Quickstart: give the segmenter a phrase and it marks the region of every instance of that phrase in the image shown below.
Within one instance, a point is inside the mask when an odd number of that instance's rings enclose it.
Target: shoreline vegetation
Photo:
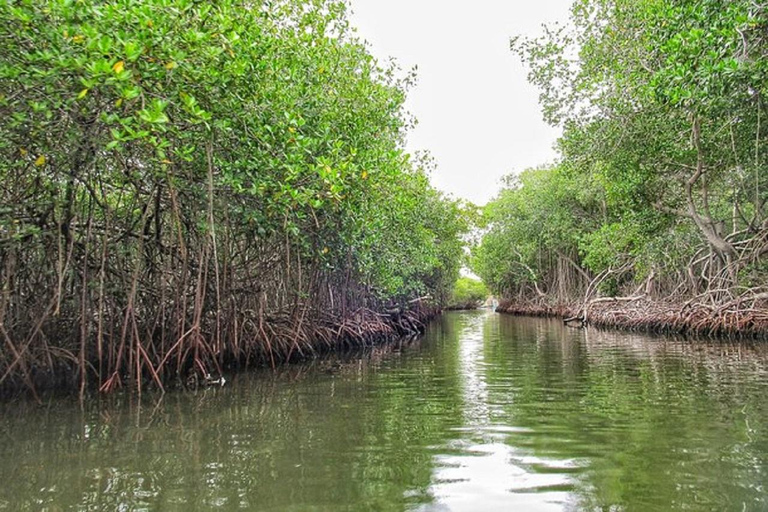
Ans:
[[[271,366],[333,348],[365,345],[415,331],[447,301],[463,257],[462,237],[469,228],[462,203],[445,196],[429,184],[430,157],[412,157],[404,151],[405,135],[414,122],[402,106],[415,75],[377,62],[350,26],[345,1],[280,0],[257,4],[242,1],[140,0],[131,2],[0,2],[0,306],[0,393],[38,393],[49,388],[87,395],[119,389],[163,388],[191,379],[216,381],[226,369],[258,364]]]
[[[562,129],[555,163],[507,177],[500,194],[484,208],[482,241],[472,249],[472,269],[502,301],[501,312],[558,316],[579,323],[632,329],[713,336],[765,337],[768,332],[768,151],[768,5],[745,1],[702,0],[694,2],[585,0],[572,3],[570,24],[546,29],[541,37],[512,39],[511,46],[529,69],[529,81],[538,87],[545,120]]]
[[[85,394],[217,380],[226,370],[253,365],[271,366],[331,350],[374,344],[417,332],[440,310],[478,307],[490,292],[501,300],[498,312],[562,317],[572,324],[712,336],[764,337],[768,329],[768,42],[768,7],[748,0],[683,2],[579,0],[572,6],[572,24],[534,39],[514,39],[510,44],[530,69],[529,80],[540,89],[544,118],[563,129],[556,163],[507,177],[499,195],[482,210],[444,195],[430,185],[431,157],[405,153],[406,134],[415,122],[403,106],[416,75],[376,61],[350,25],[344,0],[278,0],[257,5],[239,0],[138,0],[131,2],[0,2],[0,396],[51,390]],[[473,224],[481,230],[468,262],[483,283],[458,276]]]
[[[455,284],[451,295],[445,307],[446,310],[471,310],[479,308],[486,300],[488,296],[488,290],[483,282],[469,277],[460,277]]]
[[[562,319],[565,324],[577,327],[591,326],[602,328],[663,334],[672,334],[701,337],[731,339],[768,339],[768,308],[764,306],[759,308],[744,307],[736,302],[715,307],[689,303],[681,304],[674,302],[659,302],[640,297],[630,301],[625,298],[602,297],[596,301],[592,301],[588,305],[572,303],[568,304],[524,303],[505,300],[497,307],[496,312],[520,316],[549,317]]]

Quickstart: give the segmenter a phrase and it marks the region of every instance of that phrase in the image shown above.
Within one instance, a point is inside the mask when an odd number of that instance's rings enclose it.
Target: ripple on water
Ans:
[[[423,340],[406,345],[396,352],[381,350],[234,376],[225,388],[144,397],[141,402],[124,394],[81,408],[69,400],[52,400],[43,407],[28,403],[0,405],[0,510],[247,510],[669,510],[768,510],[768,345],[687,342],[675,339],[562,328],[562,322],[479,313],[448,314],[431,326]]]

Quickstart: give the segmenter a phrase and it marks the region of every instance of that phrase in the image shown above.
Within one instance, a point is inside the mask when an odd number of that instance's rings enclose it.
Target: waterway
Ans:
[[[144,394],[140,400],[128,393],[91,401],[81,408],[76,401],[52,397],[43,404],[17,402],[0,405],[0,510],[161,510],[178,511],[201,510],[395,510],[440,511],[543,510],[657,511],[768,510],[768,349],[765,345],[687,340],[565,327],[556,320],[520,318],[483,311],[446,314],[431,325],[422,340],[270,370],[258,370],[231,375],[226,386],[190,392]]]

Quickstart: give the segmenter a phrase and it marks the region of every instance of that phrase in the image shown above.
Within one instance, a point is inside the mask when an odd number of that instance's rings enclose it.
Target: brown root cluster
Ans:
[[[255,366],[275,367],[282,363],[299,361],[329,353],[376,346],[422,333],[429,321],[440,313],[437,307],[418,302],[406,308],[395,308],[383,313],[362,307],[350,312],[297,309],[262,316],[242,317],[222,333],[221,342],[217,344],[215,336],[205,328],[194,325],[174,343],[162,342],[155,343],[151,338],[135,342],[133,347],[125,348],[127,365],[111,369],[109,373],[100,373],[97,369],[108,367],[123,347],[115,347],[103,353],[101,360],[94,351],[82,363],[71,351],[51,345],[30,347],[30,342],[20,346],[14,343],[0,324],[0,335],[6,335],[6,346],[13,350],[5,353],[0,396],[10,396],[27,392],[37,399],[41,391],[53,390],[60,392],[76,391],[82,384],[80,363],[88,369],[93,386],[104,393],[126,386],[140,392],[142,387],[153,386],[162,390],[192,382],[216,381],[224,372]]]
[[[505,301],[496,309],[500,312],[517,315],[555,317],[562,318],[571,325],[590,325],[598,327],[626,330],[714,337],[739,338],[764,338],[768,336],[768,298],[757,295],[714,305],[690,300],[684,304],[651,300],[643,298],[631,301],[605,298],[584,308],[583,304],[546,304],[539,302],[517,302]]]
[[[439,309],[421,306],[403,312],[387,313],[380,313],[367,308],[360,308],[344,318],[321,312],[311,321],[298,323],[289,316],[274,317],[264,324],[268,339],[261,340],[260,347],[268,347],[269,351],[258,354],[257,358],[263,362],[268,362],[273,366],[279,362],[288,362],[315,356],[323,353],[375,346],[381,343],[423,332],[428,321],[438,314]]]

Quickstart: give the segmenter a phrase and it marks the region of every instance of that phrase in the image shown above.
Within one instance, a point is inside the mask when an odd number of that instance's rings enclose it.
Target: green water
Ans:
[[[23,403],[0,405],[0,510],[481,510],[768,510],[768,347],[739,344],[695,343],[636,335],[567,329],[556,321],[517,318],[481,312],[448,314],[434,324],[423,339],[392,350],[379,350],[358,356],[233,376],[224,388],[135,398],[117,396],[82,409],[74,402],[53,399],[42,406]]]

